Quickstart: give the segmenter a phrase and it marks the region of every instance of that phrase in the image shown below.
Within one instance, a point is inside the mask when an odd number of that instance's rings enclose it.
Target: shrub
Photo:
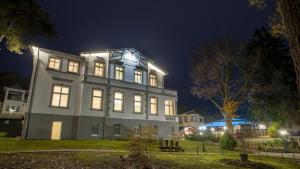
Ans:
[[[209,141],[214,143],[218,143],[220,139],[220,138],[215,136],[212,134],[208,132],[203,135],[195,134],[193,134],[189,135],[185,137],[186,139],[194,141]]]
[[[280,123],[278,122],[272,122],[270,127],[268,128],[267,132],[269,136],[273,138],[278,137],[278,131],[280,128]]]
[[[232,150],[236,147],[237,143],[234,139],[229,133],[225,133],[221,138],[220,143],[221,148],[227,150]]]

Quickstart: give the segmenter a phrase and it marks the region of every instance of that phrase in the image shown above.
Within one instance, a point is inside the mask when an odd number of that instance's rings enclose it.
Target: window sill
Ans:
[[[124,113],[124,111],[119,111],[113,110],[114,113]]]
[[[159,116],[159,114],[151,114],[151,113],[148,115],[155,116]]]
[[[71,107],[65,107],[53,106],[49,105],[48,107],[50,108],[54,108],[65,109],[69,109]]]
[[[142,112],[133,112],[133,114],[145,114]]]

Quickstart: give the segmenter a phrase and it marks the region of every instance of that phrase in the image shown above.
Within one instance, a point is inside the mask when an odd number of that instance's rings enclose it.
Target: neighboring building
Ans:
[[[197,131],[199,127],[204,125],[204,117],[203,117],[199,114],[193,111],[189,111],[178,115],[179,119],[179,123],[180,129],[184,130],[185,134],[191,134]]]
[[[27,109],[27,91],[21,89],[4,87],[4,97],[3,97],[1,102],[0,103],[0,111],[1,109],[0,116],[0,132],[7,132],[8,137],[9,136],[19,136],[21,135],[23,119],[24,119],[24,114]]]
[[[79,56],[36,47],[32,47],[33,61],[33,70],[29,95],[29,109],[25,119],[25,125],[23,133],[24,137],[30,139],[86,139],[101,138],[128,137],[128,128],[139,133],[144,128],[153,128],[157,138],[167,138],[178,131],[177,102],[177,92],[173,90],[164,89],[164,76],[167,74],[153,62],[136,50],[131,48],[107,50],[94,52],[83,52]]]

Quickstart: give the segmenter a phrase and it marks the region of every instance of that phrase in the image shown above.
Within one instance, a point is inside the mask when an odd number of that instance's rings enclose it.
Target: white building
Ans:
[[[164,77],[167,73],[160,68],[152,61],[136,50],[131,48],[100,51],[94,52],[82,52],[79,56],[36,47],[32,47],[33,61],[33,70],[28,101],[29,109],[25,117],[25,126],[23,132],[24,137],[30,139],[86,139],[120,137],[127,137],[128,129],[137,131],[137,135],[144,128],[149,127],[153,128],[158,138],[164,138],[169,137],[174,133],[178,131],[177,104],[177,92],[173,90],[164,89]]]

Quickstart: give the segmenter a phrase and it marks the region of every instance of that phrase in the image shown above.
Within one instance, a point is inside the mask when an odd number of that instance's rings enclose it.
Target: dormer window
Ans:
[[[78,74],[79,72],[79,62],[77,61],[69,61],[68,64],[68,72],[73,73],[74,73]]]
[[[135,70],[134,75],[134,82],[140,84],[142,84],[142,71],[140,70]]]
[[[115,79],[118,80],[123,80],[124,74],[124,70],[122,66],[115,66]]]
[[[105,64],[102,62],[95,62],[94,73],[95,76],[104,77],[104,72],[105,68],[104,70]]]
[[[149,84],[150,86],[157,87],[158,83],[157,82],[157,74],[155,72],[151,72],[149,78]]]
[[[51,69],[56,70],[60,70],[61,58],[57,57],[55,57],[51,56],[49,59],[48,64],[48,68]]]

